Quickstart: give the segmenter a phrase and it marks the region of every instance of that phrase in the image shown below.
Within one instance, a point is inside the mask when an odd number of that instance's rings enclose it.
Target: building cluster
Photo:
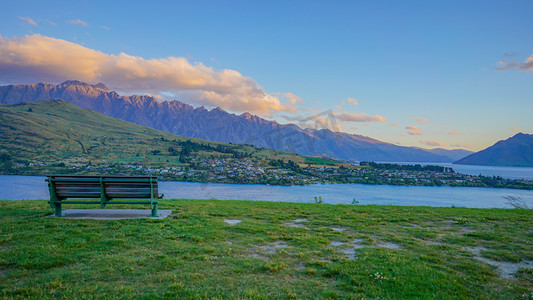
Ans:
[[[94,174],[155,175],[164,180],[199,182],[236,183],[249,184],[301,185],[320,183],[350,183],[429,186],[462,186],[503,187],[533,189],[533,182],[525,180],[510,180],[499,177],[477,176],[462,174],[447,168],[442,171],[430,170],[405,170],[400,167],[396,169],[384,169],[369,167],[324,166],[320,167],[310,165],[302,166],[291,162],[270,164],[266,161],[247,158],[194,158],[187,164],[169,167],[159,167],[130,164],[97,165],[65,164],[59,164],[73,174]],[[28,167],[47,166],[41,163],[31,163]]]

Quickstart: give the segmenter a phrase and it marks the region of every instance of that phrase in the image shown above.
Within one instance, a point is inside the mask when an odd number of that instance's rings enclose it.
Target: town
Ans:
[[[104,174],[131,175],[156,175],[162,180],[173,181],[223,183],[249,184],[290,185],[302,185],[332,183],[353,183],[383,185],[428,186],[485,187],[525,189],[533,190],[533,181],[528,180],[508,179],[497,176],[470,175],[458,173],[451,168],[438,166],[404,165],[369,162],[360,162],[359,165],[343,164],[317,165],[296,163],[291,160],[286,161],[279,159],[262,160],[246,158],[222,157],[218,158],[208,157],[197,157],[191,159],[185,164],[169,167],[144,166],[139,164],[119,164],[100,165],[64,164],[48,165],[44,163],[31,163],[26,166],[34,169],[54,167],[54,172],[62,174]]]

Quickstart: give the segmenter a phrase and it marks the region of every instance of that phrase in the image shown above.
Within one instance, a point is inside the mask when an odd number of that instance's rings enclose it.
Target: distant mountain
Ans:
[[[454,164],[487,165],[498,166],[512,166],[533,167],[533,135],[531,134],[518,133],[514,136],[505,140],[499,141],[492,146],[454,162]]]
[[[461,149],[457,149],[449,150],[440,148],[436,148],[434,149],[427,149],[426,151],[436,154],[449,157],[453,159],[455,161],[463,158],[469,155],[475,153],[472,151]]]
[[[326,155],[345,160],[365,161],[454,162],[454,153],[444,150],[439,153],[412,147],[404,147],[379,141],[368,137],[323,129],[304,129],[292,124],[284,125],[246,113],[239,115],[231,114],[219,108],[208,110],[203,107],[195,108],[178,100],[161,102],[150,96],[122,96],[113,91],[109,91],[103,84],[92,85],[77,81],[67,81],[58,85],[42,83],[25,85],[0,86],[0,103],[11,104],[27,101],[38,101],[50,99],[62,99],[83,108],[91,109],[109,116],[183,136],[198,138],[221,142],[243,143],[271,149],[293,152],[305,155]]]

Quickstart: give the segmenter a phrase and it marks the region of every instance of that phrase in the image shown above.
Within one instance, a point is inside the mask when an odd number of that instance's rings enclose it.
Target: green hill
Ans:
[[[22,103],[13,105],[0,105],[0,138],[3,146],[0,152],[0,172],[6,174],[23,174],[42,175],[46,173],[96,173],[104,171],[108,173],[124,173],[123,167],[128,166],[132,169],[125,173],[133,174],[145,172],[147,170],[137,170],[130,165],[158,168],[186,167],[200,158],[248,158],[255,161],[264,161],[263,165],[268,165],[268,161],[282,159],[302,163],[312,159],[294,154],[259,148],[251,146],[220,143],[184,137],[127,122],[76,106],[61,100],[47,100],[48,101]],[[335,163],[323,159],[322,163]]]

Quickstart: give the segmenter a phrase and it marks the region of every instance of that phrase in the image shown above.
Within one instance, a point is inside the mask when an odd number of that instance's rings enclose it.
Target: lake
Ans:
[[[412,165],[420,164],[421,165],[434,165],[452,168],[455,172],[464,174],[473,175],[494,176],[500,176],[504,178],[515,179],[520,179],[533,180],[533,167],[509,167],[495,166],[473,165],[466,165],[447,163],[436,163],[428,162],[430,163],[418,162],[386,162],[389,163],[405,165],[407,164]]]
[[[372,204],[384,205],[461,207],[482,208],[511,208],[503,197],[509,195],[522,197],[529,207],[533,207],[533,191],[509,189],[454,187],[393,186],[381,185],[341,184],[323,184],[303,186],[281,186],[207,183],[194,183],[167,181],[160,181],[160,192],[165,194],[165,199],[193,198],[191,199],[254,200],[286,202],[313,203],[315,197],[321,197],[324,203],[335,204],[351,204],[354,197],[359,201],[359,205]],[[7,200],[20,200],[49,199],[49,194],[45,177],[35,176],[22,176],[0,175],[2,186],[0,193],[0,199]]]

